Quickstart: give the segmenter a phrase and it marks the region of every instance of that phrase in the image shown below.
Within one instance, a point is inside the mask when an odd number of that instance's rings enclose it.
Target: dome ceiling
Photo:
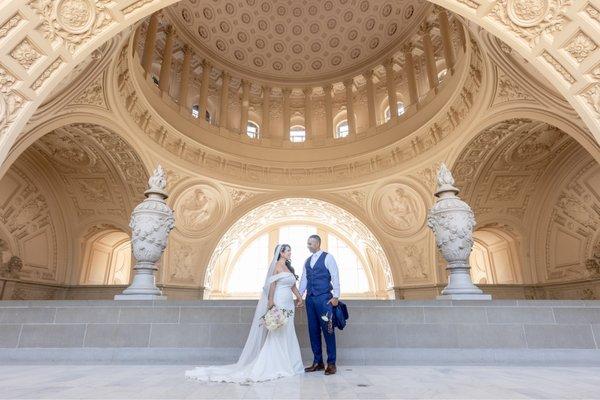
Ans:
[[[426,1],[412,0],[330,0],[324,1],[314,0],[292,1],[252,0],[226,1],[184,0],[168,8],[167,16],[175,26],[179,36],[186,39],[203,55],[208,56],[217,66],[235,70],[243,76],[260,79],[292,82],[328,80],[364,68],[394,49],[417,27],[429,5]]]

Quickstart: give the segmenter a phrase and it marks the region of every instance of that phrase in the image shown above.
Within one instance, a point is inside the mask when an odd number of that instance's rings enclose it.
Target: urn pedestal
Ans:
[[[162,255],[166,247],[168,235],[174,226],[174,219],[173,212],[165,202],[168,195],[165,190],[166,184],[166,178],[162,167],[158,166],[153,175],[149,180],[149,188],[145,193],[146,199],[133,210],[129,226],[132,231],[132,250],[136,263],[133,269],[135,274],[131,284],[123,293],[114,297],[115,300],[166,300],[161,291],[155,284],[155,275],[158,268],[156,264]]]
[[[460,199],[457,195],[459,191],[454,185],[454,180],[450,172],[443,163],[438,173],[438,187],[435,194],[437,198],[434,206],[430,209],[427,220],[428,225],[434,232],[437,246],[443,256],[447,260],[448,284],[437,298],[441,300],[491,300],[491,295],[483,294],[482,290],[473,284],[470,274],[469,258],[473,244],[472,234],[475,223],[474,215],[469,205]]]

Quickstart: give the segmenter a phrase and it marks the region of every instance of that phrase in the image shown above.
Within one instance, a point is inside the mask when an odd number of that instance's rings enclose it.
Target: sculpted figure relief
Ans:
[[[387,212],[391,220],[401,229],[410,229],[417,221],[417,206],[413,197],[408,196],[403,188],[397,188],[393,194],[387,196],[388,207],[387,208]]]
[[[198,229],[210,218],[210,212],[211,200],[202,189],[198,188],[194,190],[192,195],[188,195],[182,203],[179,211],[179,215],[184,225],[190,229]]]

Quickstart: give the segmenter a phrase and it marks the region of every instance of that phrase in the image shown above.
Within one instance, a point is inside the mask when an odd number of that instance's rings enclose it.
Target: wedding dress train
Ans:
[[[277,282],[274,294],[274,303],[278,308],[290,310],[295,313],[295,306],[291,287],[296,284],[295,276],[289,272],[285,272],[272,275],[275,263],[272,263],[265,285],[261,299],[257,307],[251,329],[246,344],[238,362],[232,365],[200,367],[185,372],[186,378],[202,381],[231,382],[239,383],[248,382],[258,382],[296,375],[304,372],[304,368],[294,325],[294,315],[292,314],[284,325],[273,331],[267,331],[260,323],[259,319],[266,311],[268,288],[272,282]],[[279,254],[277,249],[275,255]]]

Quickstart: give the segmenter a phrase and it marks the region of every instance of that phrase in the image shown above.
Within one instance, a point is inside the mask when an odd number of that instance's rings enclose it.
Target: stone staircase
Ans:
[[[567,364],[600,365],[600,301],[495,300],[491,301],[346,301],[351,317],[345,331],[337,331],[338,363],[349,365],[456,364]],[[235,361],[244,343],[254,310],[255,301],[77,301],[0,301],[0,363],[179,363],[192,364],[223,363]],[[303,309],[296,318],[298,338],[306,361],[311,361],[305,314]]]

